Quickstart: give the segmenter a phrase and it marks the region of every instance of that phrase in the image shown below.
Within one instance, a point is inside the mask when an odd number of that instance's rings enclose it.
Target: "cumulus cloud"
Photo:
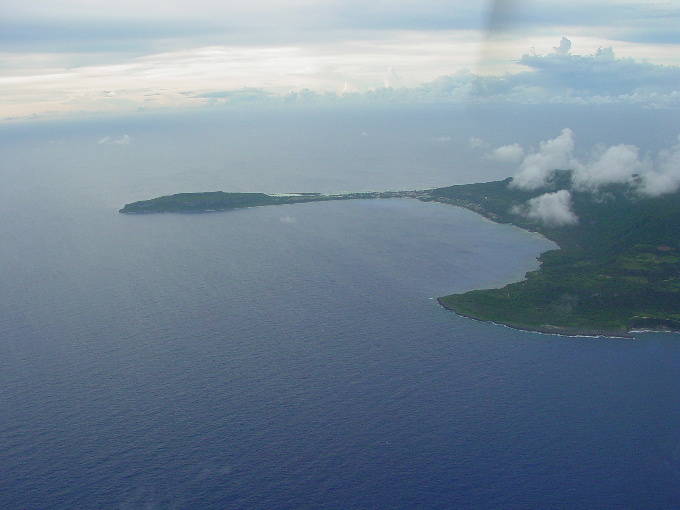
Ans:
[[[642,176],[641,191],[647,195],[655,196],[676,191],[680,188],[680,136],[678,136],[678,142],[669,149],[663,150],[657,155],[654,166],[647,171]]]
[[[570,52],[571,42],[565,37],[553,53],[546,55],[524,54],[519,62],[532,70],[534,75],[522,77],[525,82],[550,91],[553,96],[562,97],[564,102],[570,97],[594,101],[597,97],[599,102],[630,102],[633,94],[666,94],[679,90],[680,67],[658,65],[647,62],[642,62],[629,58],[617,58],[612,47],[600,48],[594,53],[589,55],[577,55]]]
[[[680,187],[680,136],[672,147],[660,151],[656,154],[642,158],[638,146],[620,144],[607,147],[599,145],[587,161],[583,162],[573,157],[574,146],[573,133],[568,129],[564,129],[559,137],[541,143],[539,149],[528,154],[521,163],[519,171],[511,185],[529,190],[535,190],[547,185],[557,169],[572,169],[571,182],[571,190],[564,189],[554,192],[548,192],[529,200],[524,205],[513,208],[512,212],[553,227],[571,225],[578,222],[578,218],[572,209],[572,191],[595,193],[604,185],[625,183],[629,185],[633,191],[642,196],[656,196],[676,192]],[[556,162],[568,161],[570,166],[552,165]]]
[[[601,146],[597,148],[593,156],[587,162],[582,162],[574,156],[575,143],[573,131],[566,127],[558,137],[540,143],[539,149],[529,153],[522,161],[518,171],[513,180],[512,185],[518,188],[529,190],[538,189],[547,185],[556,170],[572,170],[572,188],[581,191],[595,191],[604,185],[616,183],[634,183],[636,175],[647,171],[647,166],[640,160],[639,150],[636,146],[620,144],[608,147]]]
[[[523,158],[524,154],[524,150],[522,146],[516,143],[499,147],[486,154],[486,158],[502,163],[519,163]]]
[[[571,170],[571,187],[574,191],[585,192],[596,192],[604,186],[612,184],[629,184],[639,195],[652,196],[675,192],[680,188],[680,136],[672,147],[660,151],[655,155],[641,156],[639,147],[633,145],[621,144],[609,146],[596,146],[590,157],[583,162],[574,156],[575,145],[573,132],[566,127],[558,137],[540,143],[539,148],[529,152],[523,159],[510,186],[526,190],[535,190],[548,186],[557,170]]]
[[[571,193],[566,190],[560,190],[556,192],[544,194],[529,200],[522,206],[513,209],[514,214],[519,214],[533,220],[540,222],[549,227],[557,227],[578,224],[578,218],[572,209],[572,200]]]
[[[418,100],[433,100],[479,104],[573,104],[577,105],[632,104],[658,108],[680,106],[680,66],[660,65],[628,58],[618,58],[611,47],[601,48],[591,54],[573,54],[571,40],[564,38],[553,52],[543,55],[532,52],[521,56],[518,63],[527,70],[521,72],[482,76],[464,71],[441,77],[413,89],[394,91],[391,99]]]
[[[118,137],[106,136],[100,139],[96,142],[100,145],[128,145],[131,143],[132,139],[128,134],[124,134]]]
[[[514,187],[531,190],[545,186],[553,172],[558,169],[569,169],[573,166],[574,160],[573,153],[575,144],[573,131],[566,127],[557,138],[540,142],[539,148],[529,153],[522,161],[519,171],[511,182]]]
[[[562,38],[558,47],[554,47],[554,52],[559,55],[565,55],[569,54],[570,51],[572,46],[572,42],[568,39],[566,37],[562,37]]]
[[[574,188],[582,190],[595,190],[604,185],[614,183],[633,182],[635,175],[643,170],[643,164],[639,158],[639,149],[635,146],[622,144],[601,149],[599,154],[589,162],[585,164],[575,163],[572,179]]]

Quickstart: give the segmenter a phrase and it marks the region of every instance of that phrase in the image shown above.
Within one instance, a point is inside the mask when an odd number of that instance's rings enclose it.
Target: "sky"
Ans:
[[[680,0],[608,1],[503,0],[484,2],[445,0],[261,0],[257,1],[171,0],[165,2],[80,0],[30,2],[5,0],[0,5],[0,118],[3,122],[56,116],[201,108],[238,104],[356,103],[565,104],[630,104],[653,108],[676,108],[680,103]]]

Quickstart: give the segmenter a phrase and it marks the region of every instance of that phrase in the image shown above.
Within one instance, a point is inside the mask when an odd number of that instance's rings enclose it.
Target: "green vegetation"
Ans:
[[[524,228],[541,233],[558,244],[561,249],[546,252],[540,256],[541,268],[526,274],[526,280],[508,285],[500,289],[478,290],[439,298],[442,305],[462,315],[503,324],[522,329],[570,334],[624,335],[635,329],[680,330],[680,193],[675,193],[653,198],[641,197],[625,185],[611,186],[596,193],[572,191],[573,209],[579,218],[578,225],[549,228],[511,212],[514,207],[547,191],[528,192],[508,187],[510,180],[459,186],[431,190],[432,199],[469,208],[500,222],[511,222]],[[570,174],[562,172],[548,191],[568,188]]]
[[[259,193],[226,193],[222,192],[184,193],[127,204],[120,213],[203,212],[258,206],[334,200],[408,197],[451,204],[468,208],[497,222],[514,224],[529,230],[539,232],[559,245],[561,249],[545,252],[539,257],[541,269],[527,273],[525,280],[497,289],[477,290],[443,297],[438,300],[443,306],[465,316],[522,329],[555,333],[596,335],[626,335],[634,329],[680,330],[680,192],[653,198],[644,198],[625,185],[615,185],[600,189],[597,193],[572,191],[572,209],[580,219],[577,225],[549,227],[513,212],[528,200],[546,192],[571,188],[571,174],[565,171],[557,173],[549,188],[535,191],[520,190],[509,186],[511,180],[453,186],[422,191],[340,194],[336,195],[306,194],[270,195]]]
[[[159,197],[127,204],[118,212],[128,214],[159,213],[181,213],[221,211],[240,208],[269,205],[279,205],[319,201],[359,199],[390,198],[412,196],[413,192],[375,192],[340,194],[296,193],[270,195],[262,193],[230,193],[218,191],[213,192],[183,193]]]

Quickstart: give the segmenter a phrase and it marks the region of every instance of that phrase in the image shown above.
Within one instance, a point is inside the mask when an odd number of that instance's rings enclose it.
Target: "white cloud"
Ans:
[[[627,183],[639,194],[653,196],[674,192],[680,189],[680,135],[676,144],[653,155],[642,158],[638,146],[623,144],[608,146],[597,146],[589,160],[582,162],[574,156],[575,145],[573,132],[566,127],[559,136],[551,140],[541,142],[538,149],[525,156],[520,165],[511,185],[520,189],[531,190],[539,189],[548,185],[556,170],[572,170],[571,186],[574,191],[596,192],[605,185]]]
[[[584,190],[595,190],[603,185],[614,183],[633,182],[633,175],[643,171],[643,164],[639,158],[639,150],[636,146],[628,145],[616,145],[603,149],[599,155],[587,164],[575,164],[574,172],[572,177],[574,188]]]
[[[575,144],[572,129],[564,128],[558,137],[540,143],[538,150],[529,153],[522,161],[519,171],[513,179],[512,185],[519,188],[531,190],[545,186],[553,171],[559,169],[572,169],[574,161],[573,153]]]
[[[385,30],[378,32],[355,32],[338,41],[308,41],[292,44],[245,44],[202,46],[132,57],[117,56],[115,65],[93,53],[86,64],[67,65],[62,54],[56,53],[53,61],[50,53],[2,55],[10,65],[0,73],[0,94],[3,98],[2,113],[6,118],[47,112],[134,111],[141,107],[145,109],[252,103],[445,103],[468,104],[568,104],[583,105],[632,104],[655,108],[680,107],[680,66],[656,64],[631,58],[618,58],[611,48],[594,49],[595,39],[586,39],[584,44],[593,50],[590,54],[574,54],[569,40],[564,38],[552,53],[543,55],[532,52],[514,61],[512,55],[479,63],[480,75],[467,70],[476,66],[483,35],[482,31],[399,31]],[[639,47],[637,54],[646,57],[669,53],[669,48]],[[514,50],[519,42],[502,40]],[[629,55],[632,50],[629,43],[625,48]],[[670,62],[680,62],[677,56]]]
[[[402,86],[402,80],[398,73],[395,71],[394,67],[390,66],[387,71],[384,78],[383,83],[385,88],[396,88]]]
[[[475,149],[484,149],[488,148],[490,144],[481,138],[472,136],[468,140],[468,144],[470,148]]]
[[[568,39],[566,37],[562,37],[562,38],[558,47],[553,48],[556,54],[561,55],[565,55],[569,54],[570,51],[572,46],[572,42]]]
[[[122,135],[118,137],[105,136],[96,142],[101,145],[129,145],[133,139],[127,134]]]
[[[7,117],[28,115],[32,113],[87,111],[135,111],[138,107],[153,108],[184,107],[241,103],[245,101],[290,103],[289,91],[293,91],[295,102],[346,102],[359,101],[382,102],[400,101],[410,102],[408,91],[445,73],[453,73],[475,64],[482,33],[452,32],[385,32],[370,34],[359,32],[352,33],[353,39],[337,41],[332,44],[305,41],[292,44],[215,45],[181,49],[135,57],[118,55],[114,64],[94,53],[85,65],[67,65],[61,60],[51,61],[49,55],[39,58],[39,66],[28,68],[0,69],[0,115]],[[243,90],[261,91],[260,97],[245,97],[236,93]],[[31,54],[12,60],[17,65],[31,60]],[[393,88],[383,88],[386,72]]]
[[[502,163],[518,163],[523,159],[524,153],[523,147],[516,143],[499,147],[486,154],[487,159],[490,159]]]
[[[677,143],[669,149],[661,151],[657,156],[654,167],[646,172],[642,176],[642,181],[641,192],[647,195],[655,196],[676,191],[680,188],[680,135]]]
[[[515,213],[540,222],[549,227],[557,227],[578,224],[578,218],[572,210],[572,202],[571,193],[566,190],[560,190],[556,192],[544,194],[529,200],[524,206],[518,207],[513,210]]]

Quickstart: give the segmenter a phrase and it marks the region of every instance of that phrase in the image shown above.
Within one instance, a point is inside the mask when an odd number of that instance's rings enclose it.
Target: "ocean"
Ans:
[[[311,203],[206,214],[119,215],[116,210],[126,202],[179,191],[341,191],[415,188],[500,177],[503,168],[471,168],[472,153],[454,159],[467,139],[453,134],[453,147],[440,147],[450,121],[444,114],[402,113],[411,128],[393,133],[394,114],[341,118],[331,129],[321,113],[259,129],[247,114],[202,130],[111,121],[97,133],[90,125],[5,129],[0,210],[0,507],[8,509],[296,509],[607,508],[664,509],[680,507],[680,335],[642,334],[635,339],[573,338],[524,332],[462,318],[437,306],[436,296],[515,281],[537,266],[537,255],[555,246],[544,238],[507,225],[497,225],[461,208],[406,199]],[[379,158],[399,137],[417,156]],[[251,121],[256,157],[238,145]],[[104,135],[116,140],[125,133],[129,143],[102,142]],[[276,126],[289,139],[271,141]]]

